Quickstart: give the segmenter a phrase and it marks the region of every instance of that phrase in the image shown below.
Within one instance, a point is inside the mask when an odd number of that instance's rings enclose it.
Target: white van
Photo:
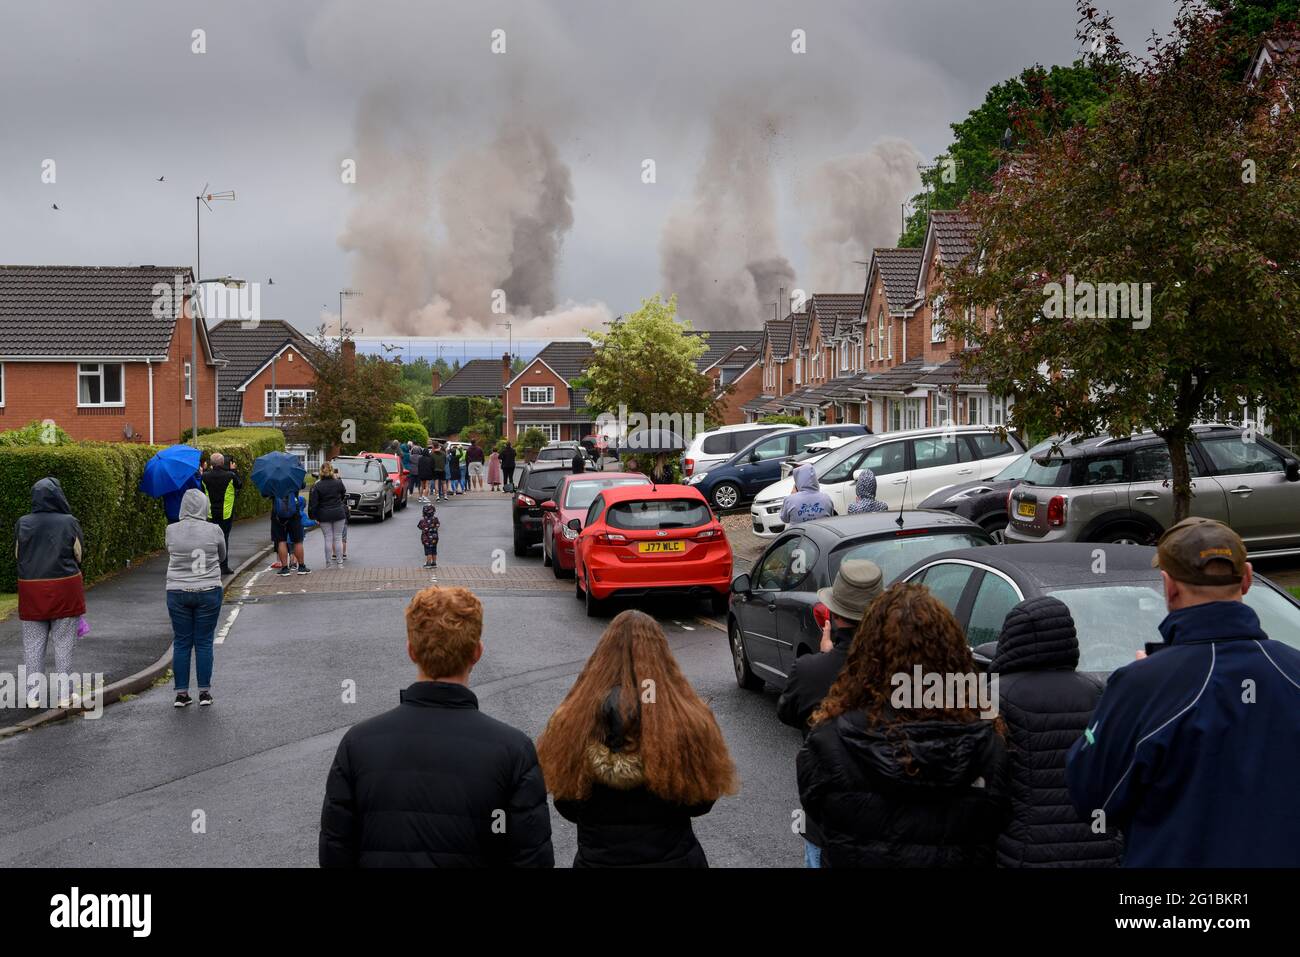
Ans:
[[[746,423],[726,426],[707,432],[697,434],[683,455],[682,466],[683,477],[687,478],[696,473],[701,473],[730,459],[737,452],[755,440],[771,433],[793,429],[798,426],[787,424],[770,424]]]
[[[939,488],[956,482],[990,479],[1025,450],[1014,434],[999,439],[993,427],[976,425],[919,429],[873,434],[832,449],[813,464],[823,491],[833,500],[836,515],[844,515],[855,498],[856,473],[869,467],[877,477],[877,498],[893,509],[914,507]],[[785,497],[794,491],[793,479],[786,477],[764,488],[752,502],[751,513],[754,534],[767,538],[774,537],[786,528],[779,517]]]

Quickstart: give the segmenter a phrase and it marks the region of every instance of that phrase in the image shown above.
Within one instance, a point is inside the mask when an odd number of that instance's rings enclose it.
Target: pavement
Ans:
[[[404,609],[414,591],[429,584],[467,583],[485,603],[484,654],[470,681],[484,711],[537,738],[589,656],[609,619],[588,619],[570,581],[558,582],[541,563],[540,548],[524,559],[513,557],[509,495],[482,491],[437,504],[442,526],[438,569],[423,570],[416,503],[387,522],[354,521],[349,528],[349,564],[327,568],[319,566],[320,538],[309,538],[307,556],[313,575],[280,579],[256,564],[229,587],[218,636],[212,708],[173,709],[171,687],[151,688],[106,708],[101,719],[63,721],[0,741],[0,866],[314,866],[324,783],[337,743],[350,725],[397,705],[399,690],[415,679],[405,648]],[[774,692],[744,692],[735,685],[726,636],[703,602],[663,601],[637,605],[658,619],[688,680],[714,710],[741,778],[740,790],[694,824],[713,866],[802,866],[802,841],[790,828],[798,802],[794,765],[801,735],[776,720]],[[551,812],[557,866],[568,866],[577,848],[574,827]]]
[[[163,550],[86,589],[86,618],[91,630],[85,638],[78,640],[73,657],[73,669],[80,673],[103,674],[106,688],[138,674],[144,684],[166,671],[168,664],[153,668],[171,647],[173,634],[165,602],[165,579],[168,556]],[[236,523],[231,530],[228,563],[234,571],[270,547],[268,518],[263,516]],[[24,660],[20,621],[16,610],[0,626],[0,673],[15,674]],[[37,717],[46,720],[56,715],[23,708],[0,708],[0,735]],[[53,648],[47,650],[46,666],[53,667]],[[222,581],[228,584],[235,576],[226,576]],[[146,680],[149,669],[155,673]]]

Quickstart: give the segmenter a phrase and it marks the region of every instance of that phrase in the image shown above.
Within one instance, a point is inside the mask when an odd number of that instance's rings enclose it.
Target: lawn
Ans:
[[[18,599],[17,593],[6,593],[0,592],[0,621],[4,620],[17,609]]]

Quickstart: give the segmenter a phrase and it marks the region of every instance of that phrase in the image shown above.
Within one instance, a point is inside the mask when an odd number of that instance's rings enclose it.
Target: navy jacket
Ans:
[[[1280,867],[1300,864],[1300,767],[1295,758],[1300,732],[1300,650],[1266,637],[1253,610],[1242,603],[1223,600],[1171,612],[1159,626],[1165,641],[1148,656],[1114,672],[1085,733],[1070,750],[1066,773],[1071,799],[1084,819],[1093,822],[1095,810],[1104,811],[1106,829],[1121,828],[1126,839],[1125,867]]]

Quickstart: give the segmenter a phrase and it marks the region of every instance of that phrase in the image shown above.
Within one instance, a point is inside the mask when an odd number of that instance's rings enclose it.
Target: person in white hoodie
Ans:
[[[820,490],[819,481],[813,466],[809,464],[799,465],[794,471],[793,477],[795,492],[785,498],[780,517],[787,526],[834,515],[834,503],[828,495]]]
[[[189,489],[184,494],[179,511],[179,520],[166,528],[166,544],[169,554],[166,582],[167,605],[173,628],[173,665],[176,709],[191,705],[189,691],[192,656],[197,674],[200,707],[214,703],[210,690],[213,665],[214,636],[222,604],[221,568],[226,563],[226,545],[222,529],[209,521],[209,500],[202,490]]]

